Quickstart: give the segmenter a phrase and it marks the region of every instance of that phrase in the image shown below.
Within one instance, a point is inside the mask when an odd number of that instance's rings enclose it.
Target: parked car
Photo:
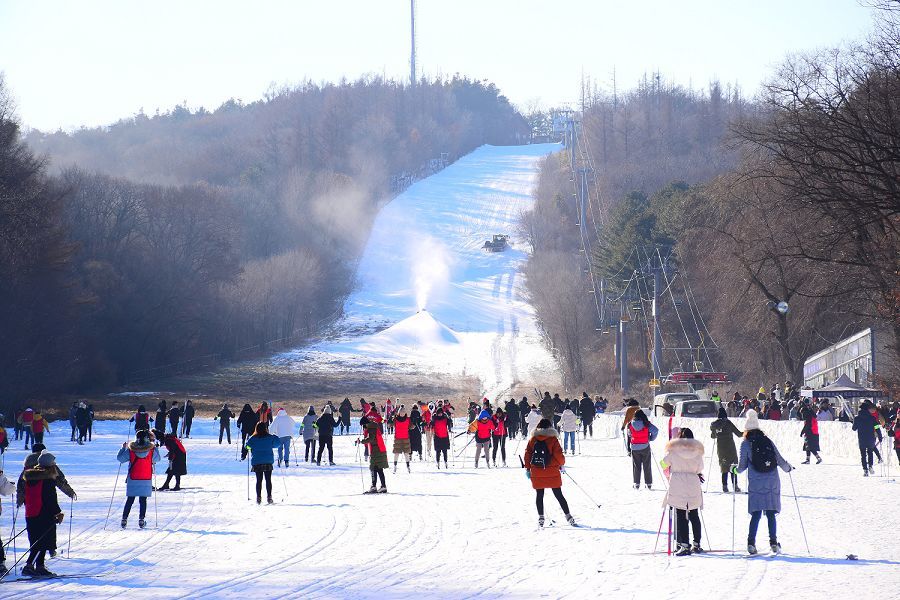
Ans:
[[[670,414],[665,408],[666,403],[675,409],[671,416],[681,417],[700,418],[716,418],[718,411],[718,405],[713,401],[701,399],[696,393],[666,393],[664,394],[659,394],[654,397],[654,416],[669,416]]]

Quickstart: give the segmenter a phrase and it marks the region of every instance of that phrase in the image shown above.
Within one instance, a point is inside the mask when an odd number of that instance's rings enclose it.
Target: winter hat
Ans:
[[[479,413],[478,418],[479,420],[484,419],[490,419],[491,415],[489,411],[486,409],[484,409]]]
[[[38,465],[39,453],[32,453],[27,455],[24,461],[23,466],[24,470],[32,469]]]
[[[724,407],[720,406],[718,410],[717,418],[721,419],[726,419],[727,417],[727,413]]]
[[[330,406],[326,405],[323,410],[324,414],[330,415],[332,414],[332,410]]]
[[[751,409],[746,412],[745,431],[758,430],[759,426],[758,415],[756,411]]]
[[[55,465],[55,456],[44,449],[41,453],[38,459],[38,466],[46,468]]]

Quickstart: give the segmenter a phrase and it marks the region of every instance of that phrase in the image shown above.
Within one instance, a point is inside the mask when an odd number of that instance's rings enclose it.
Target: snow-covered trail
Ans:
[[[555,143],[512,147],[482,146],[439,173],[415,184],[388,204],[377,217],[357,271],[357,289],[345,303],[345,315],[336,328],[344,333],[340,340],[277,355],[273,362],[302,370],[344,364],[353,369],[374,360],[387,361],[398,369],[459,373],[479,377],[486,393],[494,399],[517,383],[558,383],[555,363],[543,344],[533,311],[525,297],[521,267],[527,257],[525,241],[517,239],[519,216],[531,207],[540,159],[561,147]],[[511,248],[497,253],[484,252],[481,245],[494,234],[510,234]],[[422,308],[433,318],[410,320]],[[451,329],[450,336],[434,334],[439,326]],[[388,327],[378,335],[370,333]]]
[[[793,475],[813,555],[806,554],[788,479],[782,473],[784,511],[777,522],[785,556],[745,558],[746,496],[736,496],[736,556],[720,553],[682,558],[651,555],[662,511],[663,492],[657,471],[655,491],[631,490],[631,468],[620,439],[599,438],[618,427],[611,416],[568,462],[569,474],[603,507],[599,509],[566,477],[563,490],[582,528],[567,527],[552,495],[546,497],[547,514],[557,526],[538,532],[533,493],[514,452],[523,453],[525,443],[510,442],[507,469],[472,469],[473,447],[447,471],[414,460],[412,473],[387,474],[389,495],[361,496],[369,472],[359,469],[352,436],[335,437],[337,467],[294,466],[274,476],[275,505],[259,507],[247,500],[247,464],[235,460],[235,447],[216,443],[212,419],[195,420],[194,438],[186,441],[189,474],[183,478],[184,491],[159,493],[149,504],[148,521],[159,526],[139,531],[135,505],[127,531],[119,530],[124,476],[120,478],[108,530],[102,529],[116,475],[115,453],[126,437],[126,422],[98,422],[95,441],[81,448],[62,439],[66,433],[55,432],[46,440],[80,497],[74,505],[72,559],[51,559],[48,567],[59,573],[85,573],[83,579],[0,583],[0,597],[136,598],[426,598],[561,597],[668,598],[685,597],[716,598],[777,597],[789,590],[792,598],[821,598],[835,595],[871,598],[891,596],[900,584],[900,543],[891,528],[898,483],[887,477],[863,478],[855,460],[826,458],[825,465],[799,465],[799,452],[785,452],[798,469]],[[710,492],[706,496],[704,547],[731,551],[732,496]],[[15,476],[25,454],[18,443],[5,455],[7,473]],[[0,522],[4,542],[8,539],[13,509],[6,501]],[[61,551],[65,551],[69,514],[58,535]],[[13,545],[19,555],[28,548],[23,535]],[[68,514],[70,502],[61,495],[60,502]],[[852,552],[860,561],[844,560]],[[758,539],[765,541],[764,523]]]

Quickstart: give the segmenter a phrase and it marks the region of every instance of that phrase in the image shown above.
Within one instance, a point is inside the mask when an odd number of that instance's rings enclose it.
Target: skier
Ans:
[[[430,459],[432,455],[432,450],[434,443],[434,430],[432,421],[434,416],[435,406],[433,403],[429,403],[423,410],[422,415],[423,423],[424,423],[426,447],[426,456]]]
[[[542,417],[537,406],[533,405],[532,404],[531,409],[526,418],[526,423],[527,437],[530,438],[538,427]]]
[[[509,423],[508,414],[507,416],[499,406],[492,419],[494,429],[491,440],[493,448],[492,453],[493,467],[497,467],[496,461],[498,448],[500,450],[503,467],[506,467],[506,451],[505,446],[507,434],[507,424]],[[515,406],[514,402],[511,403]]]
[[[555,399],[551,397],[549,392],[545,392],[543,397],[539,402],[538,406],[542,418],[547,419],[552,423],[554,422],[556,407]]]
[[[281,467],[283,462],[285,467],[289,467],[290,452],[294,429],[296,427],[296,423],[294,419],[288,415],[284,408],[279,408],[275,417],[271,425],[271,432],[280,439],[280,443],[278,449],[278,467]]]
[[[476,447],[475,464],[475,468],[478,469],[480,455],[483,451],[487,467],[490,468],[490,457],[489,453],[492,435],[495,430],[491,414],[488,409],[482,409],[475,424],[475,441]]]
[[[652,454],[650,444],[657,436],[658,430],[649,420],[643,410],[638,410],[628,427],[631,444],[631,454],[633,470],[633,485],[635,490],[640,488],[641,471],[643,470],[644,480],[647,490],[652,489],[653,478],[652,480],[651,460]]]
[[[519,407],[515,400],[511,398],[510,400],[505,403],[505,424],[508,437],[514,439],[518,436],[519,426],[521,420],[519,414]]]
[[[410,441],[410,419],[406,414],[405,406],[400,405],[394,420],[395,435],[393,445],[394,464],[393,471],[396,474],[398,461],[400,454],[406,454],[406,465],[409,473],[411,473],[410,465],[412,453]]]
[[[254,433],[256,425],[260,422],[258,416],[253,410],[249,403],[245,403],[237,419],[237,425],[240,429],[242,437],[242,448],[246,443],[247,439]]]
[[[822,460],[819,454],[820,447],[818,421],[814,411],[808,407],[804,407],[801,411],[801,416],[804,421],[804,426],[800,433],[801,437],[805,437],[804,448],[806,455],[806,459],[800,464],[810,464],[810,454],[815,455],[817,460],[816,464],[820,464]]]
[[[440,458],[443,453],[445,468],[448,468],[448,452],[450,448],[450,436],[452,429],[452,421],[444,414],[443,408],[439,408],[432,418],[431,428],[434,439],[434,446],[437,465],[438,469],[440,468]]]
[[[139,526],[142,530],[146,525],[147,499],[152,495],[153,487],[153,464],[160,460],[159,450],[155,447],[153,435],[149,430],[138,430],[134,441],[123,444],[117,455],[117,460],[121,463],[128,463],[128,469],[126,475],[126,497],[121,524],[122,529],[127,528],[127,520],[135,499],[139,497]]]
[[[45,557],[48,552],[56,553],[56,527],[64,520],[64,514],[58,504],[55,481],[55,456],[45,450],[41,453],[36,466],[26,470],[23,474],[25,482],[25,507],[26,525],[30,549],[25,566],[22,570],[22,575],[30,577],[53,577],[56,575],[45,568]]]
[[[596,409],[594,403],[585,392],[579,404],[579,409],[583,431],[583,438],[587,438],[588,434],[593,438],[593,422],[596,416]]]
[[[386,404],[382,407],[382,411],[384,414],[385,421],[387,425],[387,433],[393,434],[394,406],[390,398],[386,400]],[[399,397],[397,400],[399,406]]]
[[[564,455],[568,448],[571,454],[575,455],[575,443],[576,433],[578,428],[576,416],[570,408],[566,408],[561,414],[558,425],[564,437],[563,448]]]
[[[9,481],[1,470],[0,472],[0,498],[7,496],[12,496],[16,490],[16,486]],[[5,564],[5,557],[4,550],[6,545],[2,544],[2,540],[0,540],[0,577],[4,576],[8,571],[8,570]],[[2,502],[0,502],[0,513],[2,513]],[[4,431],[4,442],[5,440],[5,429]]]
[[[544,489],[551,489],[565,515],[567,522],[571,525],[575,525],[574,517],[570,514],[567,502],[561,491],[562,481],[561,473],[564,472],[565,457],[560,446],[556,431],[551,426],[551,420],[543,417],[538,423],[533,435],[529,440],[525,452],[524,462],[527,476],[536,492],[536,505],[539,516],[538,523],[539,527],[543,527],[545,523],[544,508]]]
[[[88,404],[87,407],[87,417],[88,415],[87,432],[88,436],[87,440],[88,442],[92,441],[92,433],[94,417],[94,410],[92,404]]]
[[[871,404],[869,400],[865,400],[860,406],[858,414],[853,420],[852,429],[857,432],[862,466],[864,471],[864,476],[868,477],[873,468],[873,455],[876,444],[875,428],[878,423],[876,419],[869,410]]]
[[[177,436],[179,431],[179,422],[183,414],[182,409],[178,405],[178,401],[173,401],[167,414],[171,433]]]
[[[83,445],[87,437],[87,432],[89,424],[89,415],[86,403],[82,400],[78,405],[76,412],[76,423],[78,430],[78,436],[77,441],[79,445]]]
[[[350,420],[352,410],[352,404],[348,397],[346,397],[339,406],[340,420],[340,434],[343,435],[345,431],[349,434],[351,421]]]
[[[33,444],[31,453],[24,459],[23,470],[18,479],[16,485],[16,506],[22,506],[25,502],[25,486],[24,471],[36,467],[41,453],[46,449],[43,444]],[[56,464],[56,469],[55,484],[63,493],[74,500],[78,498],[74,490],[67,481],[65,476],[60,467]]]
[[[630,438],[627,434],[627,428],[633,418],[635,413],[640,409],[639,404],[635,399],[632,398],[625,401],[626,410],[624,416],[624,420],[620,430],[626,432],[625,438],[626,450],[628,455],[631,456],[631,442]]]
[[[531,410],[531,405],[528,401],[527,397],[523,397],[518,405],[519,409],[519,430],[523,438],[529,435],[528,428],[527,418]]]
[[[181,488],[180,484],[181,476],[187,474],[186,461],[186,451],[181,441],[173,433],[169,433],[165,437],[163,442],[168,452],[167,457],[169,463],[166,472],[167,477],[163,485],[159,490],[168,490],[171,479],[175,477],[175,485],[172,491],[179,491]]]
[[[676,512],[676,538],[678,546],[676,557],[705,552],[701,547],[701,523],[698,511],[703,509],[703,497],[702,490],[704,462],[704,448],[701,442],[694,439],[692,431],[688,428],[681,428],[680,437],[667,442],[665,455],[660,464],[669,471],[669,484],[663,504],[674,508]],[[693,531],[693,545],[688,544],[688,520]],[[632,452],[638,452],[633,446]]]
[[[76,414],[78,403],[79,402],[75,401],[70,408],[68,414],[71,431],[70,442],[76,442],[76,433],[77,429],[76,418]]]
[[[50,431],[49,422],[43,417],[41,413],[36,411],[34,414],[32,424],[32,430],[34,438],[34,443],[43,444],[44,433]]]
[[[155,417],[155,427],[154,434],[156,439],[160,440],[164,437],[165,433],[166,424],[167,404],[165,400],[159,402]],[[139,430],[136,426],[135,431]]]
[[[192,422],[195,414],[195,409],[191,400],[187,400],[183,414],[182,437],[190,438]]]
[[[738,458],[734,437],[741,438],[742,434],[738,428],[728,419],[725,407],[720,405],[718,412],[718,417],[710,426],[712,439],[716,440],[716,450],[721,473],[722,487],[724,493],[728,493],[728,479],[730,474],[735,493],[740,493],[737,474],[730,473],[732,465],[737,464]]]
[[[267,494],[267,504],[275,504],[272,495],[272,484],[271,480],[274,460],[274,451],[281,443],[278,437],[269,433],[268,422],[261,421],[256,424],[253,435],[248,438],[242,450],[241,461],[245,460],[249,451],[252,469],[256,475],[256,503],[261,505],[261,494],[263,478],[265,479]]]
[[[305,455],[304,462],[309,462],[316,459],[316,442],[317,438],[316,425],[317,417],[313,406],[309,406],[307,414],[303,418],[301,426],[301,430],[305,445]]]
[[[782,456],[771,440],[759,428],[757,412],[751,408],[746,414],[744,441],[741,443],[739,464],[732,467],[732,473],[736,474],[748,471],[749,484],[748,491],[748,511],[751,516],[748,535],[748,553],[752,555],[758,554],[755,540],[759,522],[764,511],[768,525],[770,546],[772,553],[781,553],[781,546],[777,540],[777,525],[776,518],[781,509],[780,480],[777,470],[778,466],[787,473],[794,469]]]
[[[137,412],[128,421],[134,423],[134,431],[145,430],[150,430],[150,423],[154,422],[147,412],[143,404],[138,406]],[[74,432],[73,430],[73,437],[72,441],[75,441]]]
[[[409,433],[410,447],[412,453],[418,453],[420,461],[423,460],[422,435],[423,421],[417,404],[413,404],[409,415],[410,423]]]
[[[316,421],[316,425],[319,437],[319,448],[316,460],[316,465],[321,465],[321,460],[323,452],[327,447],[328,453],[328,461],[329,465],[334,466],[333,453],[333,433],[335,428],[341,421],[335,420],[333,406],[329,404],[324,407],[322,416]]]
[[[263,401],[260,406],[256,412],[257,422],[265,422],[267,426],[271,424],[273,420],[272,412],[267,402]]]
[[[893,445],[898,458],[898,462],[900,462],[900,411],[896,411],[894,420],[892,425],[888,432],[889,437],[893,437]]]
[[[372,485],[366,494],[381,493],[387,493],[384,469],[388,468],[388,463],[386,447],[380,427],[381,418],[373,404],[367,417],[363,417],[366,423],[362,426],[366,436],[356,443],[361,443],[369,446],[371,479]],[[376,490],[376,484],[380,478],[381,487]]]
[[[227,404],[223,404],[222,408],[214,418],[214,420],[219,420],[219,444],[222,444],[223,434],[227,434],[228,444],[231,444],[231,419],[235,418],[234,413],[229,408]]]
[[[24,433],[25,439],[25,449],[29,450],[29,444],[34,444],[32,426],[34,415],[34,411],[29,404],[21,414],[18,421],[21,423]]]

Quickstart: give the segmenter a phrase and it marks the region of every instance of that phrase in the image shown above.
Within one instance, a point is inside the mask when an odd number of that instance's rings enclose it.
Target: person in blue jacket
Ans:
[[[273,465],[275,461],[274,450],[280,446],[281,442],[279,437],[269,433],[267,421],[263,421],[256,425],[254,433],[247,441],[242,453],[241,460],[245,460],[249,451],[251,459],[251,467],[256,475],[256,503],[261,504],[261,491],[263,478],[265,479],[267,492],[267,504],[273,504],[272,491],[272,475]]]
[[[853,421],[852,429],[857,432],[862,466],[864,471],[864,476],[869,476],[873,468],[873,457],[876,441],[875,428],[878,424],[877,420],[870,410],[874,407],[868,399],[860,405],[858,413]]]

